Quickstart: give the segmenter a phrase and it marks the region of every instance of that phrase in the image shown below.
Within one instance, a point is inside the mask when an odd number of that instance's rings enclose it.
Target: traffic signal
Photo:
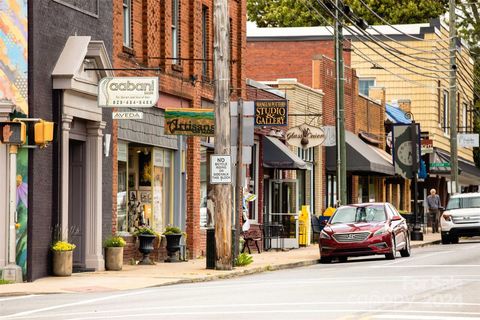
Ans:
[[[0,122],[0,139],[2,143],[7,144],[23,145],[26,141],[26,127],[25,123],[17,121],[9,121],[7,122]]]
[[[35,124],[34,127],[34,138],[35,144],[44,146],[46,145],[53,140],[54,123],[52,122],[45,121],[41,120],[41,121]]]

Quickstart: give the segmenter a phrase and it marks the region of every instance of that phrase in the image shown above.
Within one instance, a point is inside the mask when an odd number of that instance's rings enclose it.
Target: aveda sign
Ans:
[[[144,107],[151,107],[157,104],[159,97],[159,85],[157,77],[107,77],[100,80],[98,87],[98,103],[99,107],[131,107],[135,108]]]

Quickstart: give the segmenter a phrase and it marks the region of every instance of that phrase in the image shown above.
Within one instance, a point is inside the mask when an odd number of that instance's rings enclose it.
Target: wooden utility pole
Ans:
[[[214,0],[214,77],[215,85],[214,92],[215,114],[215,154],[220,155],[230,155],[230,105],[229,101],[230,85],[230,70],[229,37],[230,31],[228,7],[228,0]],[[219,270],[232,270],[232,223],[231,219],[232,211],[232,195],[231,184],[216,184],[214,188],[215,218],[215,227],[216,259],[215,268]]]

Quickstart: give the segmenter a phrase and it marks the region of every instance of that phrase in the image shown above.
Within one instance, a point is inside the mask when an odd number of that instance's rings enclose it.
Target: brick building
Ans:
[[[113,212],[112,221],[113,231],[128,237],[133,228],[129,206],[134,195],[155,229],[161,233],[167,225],[179,225],[187,234],[186,246],[191,259],[205,254],[205,232],[201,212],[207,189],[206,170],[209,166],[207,154],[213,146],[207,138],[164,135],[164,108],[213,108],[213,0],[197,1],[175,0],[167,1],[113,0],[113,62],[117,76],[157,76],[160,84],[160,97],[157,107],[145,111],[144,120],[114,121],[113,148]],[[233,95],[245,94],[244,65],[246,7],[244,1],[230,1],[229,13],[230,17],[231,84]],[[153,173],[152,177],[143,180],[142,165],[150,168]],[[124,259],[133,256],[134,242],[130,239]]]
[[[279,78],[296,78],[302,83],[315,89],[320,89],[324,92],[323,105],[323,125],[328,126],[335,126],[335,95],[336,85],[332,35],[324,28],[319,27],[303,28],[257,28],[253,25],[249,25],[247,37],[247,77],[262,81],[268,81]],[[358,95],[358,79],[355,70],[350,67],[351,58],[349,42],[345,42],[344,58],[345,64],[345,127],[347,131],[347,149],[348,196],[349,202],[356,202],[360,199],[364,200],[369,196],[372,189],[376,200],[380,201],[385,199],[385,194],[381,181],[382,176],[393,174],[393,168],[388,162],[388,155],[381,149],[384,145],[384,132],[383,119],[385,111],[385,101],[380,99],[380,103],[362,96]],[[334,205],[336,200],[335,163],[335,147],[328,147],[323,150],[322,165],[325,169],[323,180],[323,190],[320,196],[323,201],[321,209]],[[372,171],[372,161],[378,162],[382,168],[379,172]],[[375,115],[375,121],[368,121],[364,118],[368,111]],[[375,134],[376,142],[369,141],[363,133]],[[361,159],[365,165],[355,167],[353,158]],[[367,181],[363,182],[363,177],[375,177],[375,182]],[[358,187],[359,183],[367,186],[367,192]],[[369,148],[378,145],[379,154]],[[353,147],[354,143],[361,148],[357,153]],[[377,188],[369,188],[373,183]],[[364,197],[359,195],[365,193]]]

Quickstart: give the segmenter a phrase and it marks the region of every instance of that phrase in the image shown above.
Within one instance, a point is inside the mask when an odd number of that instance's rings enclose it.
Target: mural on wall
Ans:
[[[28,91],[28,84],[27,79],[28,73],[28,63],[27,10],[27,0],[4,0],[0,2],[0,99],[6,99],[12,101],[16,108],[17,114],[28,115],[28,104],[27,99]],[[17,264],[23,268],[23,272],[26,273],[27,239],[27,227],[28,207],[27,203],[28,195],[28,153],[26,149],[20,149],[17,158],[17,213],[18,217],[17,226]]]

